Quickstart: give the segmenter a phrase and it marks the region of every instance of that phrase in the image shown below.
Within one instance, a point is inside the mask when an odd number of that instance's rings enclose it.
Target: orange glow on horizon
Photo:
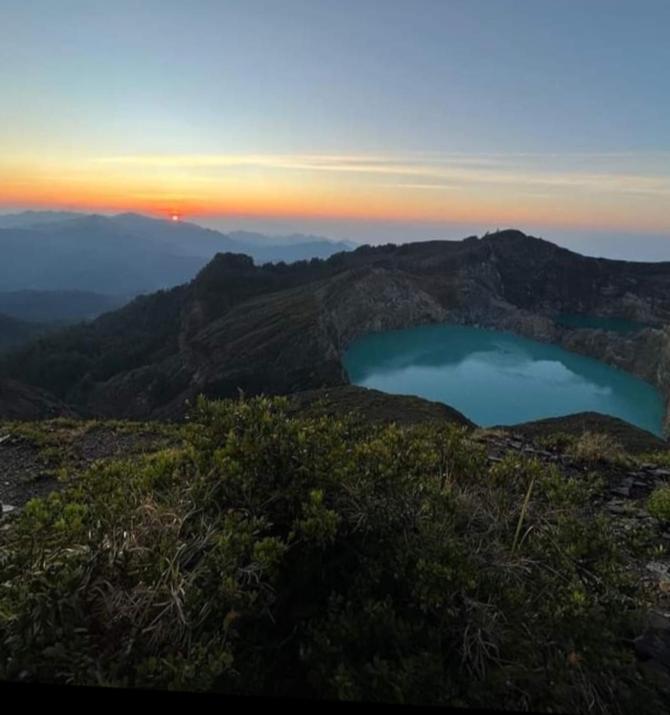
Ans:
[[[184,211],[178,215],[167,212],[170,222],[182,222],[184,214],[203,219],[226,218],[241,218],[346,221],[431,224],[448,223],[479,223],[489,225],[507,225],[521,229],[528,224],[541,224],[564,228],[603,230],[634,230],[653,233],[666,231],[655,222],[639,217],[586,215],[582,212],[569,215],[565,212],[544,213],[527,208],[519,208],[465,205],[458,207],[445,206],[441,211],[427,211],[417,207],[373,205],[365,201],[356,206],[351,203],[338,207],[331,203],[327,205],[315,205],[308,203],[283,204],[247,201],[234,204],[225,201],[209,202],[183,201]],[[92,213],[117,213],[134,212],[159,218],[166,216],[165,201],[158,199],[153,201],[129,197],[111,195],[107,198],[94,196],[73,198],[48,191],[27,194],[3,192],[0,198],[0,212],[4,205],[9,210],[65,210]]]
[[[509,226],[548,225],[565,228],[633,230],[647,232],[662,232],[670,229],[670,219],[660,203],[653,204],[646,198],[616,201],[616,197],[578,192],[554,196],[549,193],[533,195],[510,185],[490,185],[457,184],[443,190],[364,180],[352,176],[316,179],[312,176],[253,174],[219,178],[174,174],[164,167],[155,172],[129,171],[125,168],[109,167],[101,176],[98,165],[94,172],[83,164],[58,164],[0,165],[0,208],[60,209],[90,212],[138,212],[178,222],[185,216],[208,218],[270,218],[304,220],[423,223],[472,223]]]

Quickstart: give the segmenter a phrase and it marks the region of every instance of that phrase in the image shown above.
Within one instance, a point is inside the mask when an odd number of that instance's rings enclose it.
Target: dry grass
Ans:
[[[631,461],[621,444],[608,435],[602,433],[584,432],[576,441],[570,449],[570,454],[579,461],[591,464],[605,463],[606,464],[616,464],[624,466],[628,465]]]

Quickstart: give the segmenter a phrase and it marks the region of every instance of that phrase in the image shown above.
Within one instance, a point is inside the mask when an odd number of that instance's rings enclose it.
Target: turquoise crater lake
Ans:
[[[456,325],[429,325],[408,329],[371,334],[353,343],[344,356],[344,366],[353,384],[395,394],[414,395],[451,405],[480,426],[507,425],[585,411],[594,411],[618,417],[661,437],[664,408],[662,395],[651,385],[627,373],[595,360],[572,353],[554,345],[541,343],[504,332]]]

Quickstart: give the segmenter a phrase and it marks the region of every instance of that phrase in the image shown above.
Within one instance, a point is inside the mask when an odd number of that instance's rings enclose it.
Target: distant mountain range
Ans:
[[[131,213],[107,216],[51,211],[28,211],[0,217],[0,351],[16,347],[59,326],[95,318],[126,303],[138,294],[152,292],[188,282],[219,252],[245,253],[258,264],[269,262],[292,262],[315,258],[326,258],[335,253],[351,249],[355,244],[331,241],[322,237],[297,234],[273,237],[242,231],[228,235],[190,223],[161,220]]]
[[[19,291],[0,292],[0,313],[24,321],[43,323],[69,323],[92,319],[103,313],[117,308],[130,300],[133,296],[108,295],[85,291],[69,290],[42,291],[36,290],[23,290]]]
[[[325,258],[340,251],[351,249],[355,244],[332,241],[320,237],[299,235],[271,237],[245,232],[228,235],[190,223],[156,219],[137,214],[127,213],[114,216],[88,215],[69,212],[29,212],[0,216],[0,255],[4,256],[0,269],[0,291],[41,290],[75,290],[117,295],[132,295],[170,287],[188,281],[219,251],[249,254],[256,263],[304,260],[314,258]]]
[[[10,214],[0,214],[0,229],[7,228],[31,228],[39,225],[52,223],[80,218],[83,214],[74,212],[56,211],[31,211]]]

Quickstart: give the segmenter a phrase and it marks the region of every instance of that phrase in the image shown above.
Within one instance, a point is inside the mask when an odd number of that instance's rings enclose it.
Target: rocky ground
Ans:
[[[3,515],[21,508],[26,502],[35,497],[42,497],[54,490],[63,487],[64,479],[76,476],[97,460],[107,460],[121,457],[126,458],[159,450],[170,445],[170,429],[163,425],[124,424],[120,423],[79,422],[68,420],[54,420],[40,423],[22,423],[0,422],[0,499]]]
[[[638,534],[640,542],[647,557],[640,559],[638,554],[630,554],[630,567],[647,587],[649,598],[649,609],[646,627],[632,643],[637,657],[642,661],[641,665],[651,676],[660,680],[666,688],[670,688],[670,525],[663,524],[649,514],[646,508],[646,500],[655,488],[670,483],[670,469],[656,463],[632,460],[628,465],[604,461],[585,462],[566,454],[563,449],[547,448],[517,433],[493,430],[483,432],[479,439],[486,449],[490,461],[499,461],[511,451],[549,463],[557,465],[567,477],[596,471],[603,479],[604,489],[591,505],[594,515],[604,512],[612,517],[616,530],[623,535]]]

